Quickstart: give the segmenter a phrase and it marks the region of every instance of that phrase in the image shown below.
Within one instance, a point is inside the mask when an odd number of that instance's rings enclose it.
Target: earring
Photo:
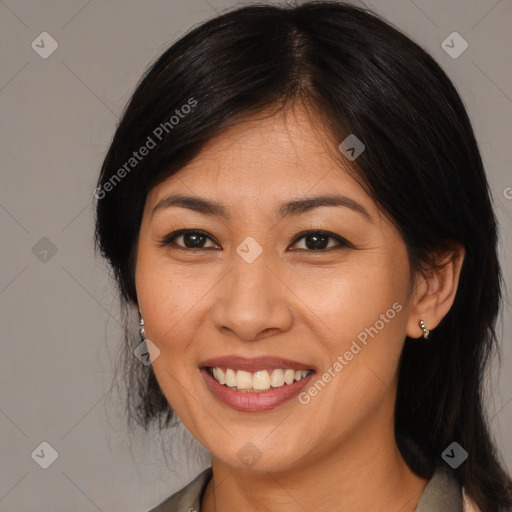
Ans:
[[[142,340],[145,341],[145,336],[144,321],[141,314],[140,310],[139,309],[139,333]]]
[[[425,323],[423,320],[420,320],[419,323],[420,328],[423,330],[423,337],[428,340],[430,332]]]

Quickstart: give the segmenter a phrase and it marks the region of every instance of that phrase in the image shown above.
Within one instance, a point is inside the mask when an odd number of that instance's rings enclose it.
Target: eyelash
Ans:
[[[334,239],[338,242],[337,246],[324,249],[320,249],[316,250],[312,249],[299,249],[300,251],[313,252],[327,252],[344,248],[354,248],[354,246],[347,240],[340,236],[328,231],[320,230],[308,230],[300,233],[294,238],[291,245],[294,245],[302,239],[312,235],[319,235],[325,237]],[[197,252],[195,251],[215,249],[210,247],[204,248],[188,248],[175,244],[175,240],[181,236],[187,234],[199,234],[205,236],[215,243],[217,243],[208,233],[202,230],[181,229],[168,234],[159,243],[159,247],[165,247],[173,245],[179,250]]]

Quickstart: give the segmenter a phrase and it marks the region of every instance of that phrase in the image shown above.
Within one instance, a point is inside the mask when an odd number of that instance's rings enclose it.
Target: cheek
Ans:
[[[315,280],[303,274],[297,293],[315,314],[318,323],[310,328],[316,332],[317,340],[325,349],[324,369],[336,377],[325,376],[333,383],[327,385],[331,400],[339,404],[340,415],[344,415],[343,411],[351,410],[355,417],[373,408],[393,385],[406,332],[407,318],[408,264],[394,266],[382,260],[368,265],[351,265],[349,270],[341,270],[322,277],[317,275]],[[311,389],[314,396],[316,391]]]
[[[145,248],[141,248],[139,252],[136,270],[136,283],[138,300],[147,327],[146,331],[149,336],[153,336],[156,342],[163,342],[173,336],[174,332],[190,319],[194,314],[195,310],[214,282],[211,275],[200,266],[190,267],[172,265],[164,258]]]
[[[310,308],[321,322],[327,327],[332,338],[345,340],[355,338],[361,332],[378,322],[379,331],[390,330],[389,326],[403,326],[404,314],[400,315],[398,310],[405,311],[408,286],[407,265],[399,266],[398,270],[382,262],[371,261],[367,264],[351,265],[344,268],[298,272],[288,275],[288,281],[293,282],[293,289],[305,307]]]

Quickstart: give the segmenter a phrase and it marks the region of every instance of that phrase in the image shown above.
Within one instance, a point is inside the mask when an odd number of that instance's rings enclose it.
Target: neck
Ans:
[[[269,471],[242,470],[225,464],[219,459],[212,456],[213,479],[209,482],[204,495],[201,510],[205,512],[221,512],[229,510],[260,511],[301,512],[305,510],[328,511],[359,512],[369,510],[386,510],[392,512],[413,512],[428,481],[413,474],[401,456],[395,441],[392,421],[384,422],[390,427],[382,429],[383,422],[381,417],[375,424],[360,428],[336,446],[330,446],[320,454],[309,456],[307,460],[284,471],[275,472]]]

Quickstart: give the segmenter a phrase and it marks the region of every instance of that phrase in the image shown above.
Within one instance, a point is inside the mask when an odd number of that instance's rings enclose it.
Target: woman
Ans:
[[[126,310],[140,315],[140,339],[127,329],[129,411],[146,428],[156,419],[162,429],[179,417],[190,432],[211,454],[211,467],[152,511],[299,510],[473,511],[498,512],[512,509],[512,482],[498,459],[484,416],[481,397],[485,364],[496,346],[494,327],[500,303],[500,272],[496,251],[496,225],[483,166],[468,115],[452,83],[430,56],[415,43],[371,12],[338,2],[312,2],[297,6],[248,6],[219,16],[190,31],[159,58],[139,84],[119,124],[97,183],[97,245],[112,266]]]

